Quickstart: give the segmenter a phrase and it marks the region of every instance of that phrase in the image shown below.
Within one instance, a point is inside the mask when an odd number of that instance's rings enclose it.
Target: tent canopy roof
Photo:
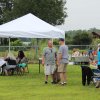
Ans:
[[[18,37],[22,38],[20,37],[25,38],[64,38],[65,36],[65,32],[53,26],[42,20],[30,13],[14,20],[4,24],[0,26],[0,37],[4,37],[7,38],[9,37],[14,38]]]

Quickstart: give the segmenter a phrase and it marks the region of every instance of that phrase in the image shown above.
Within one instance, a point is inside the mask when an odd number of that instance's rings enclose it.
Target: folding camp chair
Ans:
[[[92,69],[93,74],[92,78],[93,82],[94,83],[96,88],[99,88],[100,86],[100,70],[98,69]]]

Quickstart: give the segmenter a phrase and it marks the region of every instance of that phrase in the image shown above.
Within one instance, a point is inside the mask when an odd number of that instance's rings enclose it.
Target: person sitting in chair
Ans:
[[[12,52],[8,53],[8,55],[5,59],[6,63],[7,62],[5,66],[4,65],[3,70],[4,74],[8,76],[9,74],[10,76],[10,71],[13,75],[14,70],[16,67],[16,59],[12,53],[10,53]]]
[[[25,72],[25,69],[27,65],[27,60],[23,51],[22,50],[18,52],[18,55],[16,59],[19,69],[20,67],[21,72]]]

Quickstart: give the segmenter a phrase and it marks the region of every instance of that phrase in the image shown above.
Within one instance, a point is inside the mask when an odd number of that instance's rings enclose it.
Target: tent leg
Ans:
[[[52,39],[52,44],[54,41],[52,37]]]
[[[64,38],[64,43],[66,46],[65,39],[65,35]]]
[[[38,56],[38,39],[36,39],[36,59]]]
[[[10,36],[9,39],[9,53],[10,51],[10,46],[11,48],[10,40]]]

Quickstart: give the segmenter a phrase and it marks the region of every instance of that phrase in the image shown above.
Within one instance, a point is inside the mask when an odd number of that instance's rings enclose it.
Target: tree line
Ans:
[[[66,39],[66,44],[73,45],[97,45],[100,41],[100,39],[98,38],[94,38],[92,32],[100,33],[100,30],[95,28],[92,28],[88,30],[77,30],[67,31],[66,33],[66,37],[65,35]]]

